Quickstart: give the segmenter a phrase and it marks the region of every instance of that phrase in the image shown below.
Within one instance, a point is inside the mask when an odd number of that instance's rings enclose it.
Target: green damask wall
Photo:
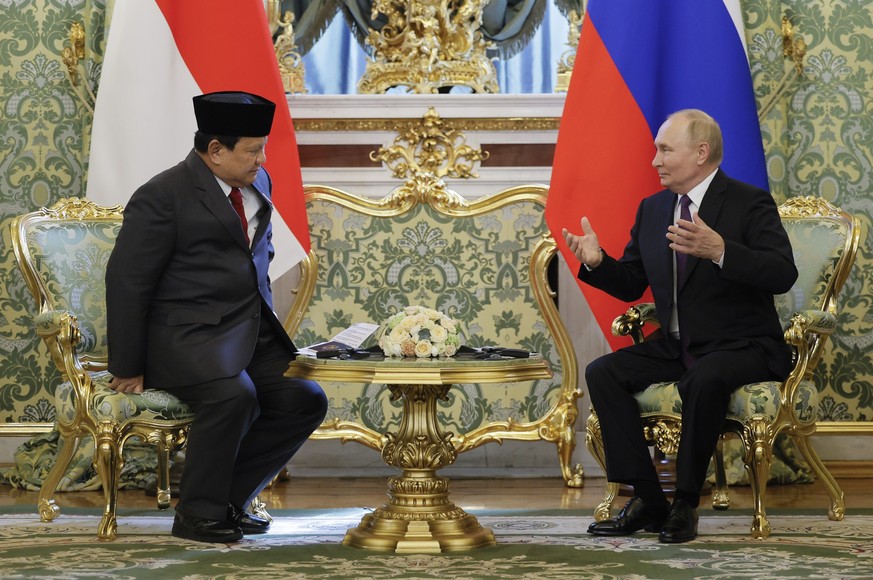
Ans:
[[[16,215],[49,204],[62,197],[83,195],[91,112],[83,100],[84,89],[72,87],[60,58],[72,21],[85,22],[86,54],[80,69],[94,86],[99,80],[107,6],[113,0],[8,0],[0,3],[0,228],[2,239],[0,298],[0,430],[4,423],[52,421],[53,415],[48,387],[55,375],[41,343],[31,328],[35,307],[14,263],[8,232],[10,220]],[[820,195],[860,217],[866,233],[873,215],[873,18],[869,2],[858,0],[745,0],[743,6],[759,108],[766,105],[788,66],[782,55],[781,18],[786,12],[808,45],[803,79],[791,86],[762,122],[772,189],[778,201],[797,195]],[[824,420],[873,422],[873,316],[870,302],[873,273],[871,242],[865,235],[857,262],[843,294],[839,333],[829,345],[819,384],[824,396],[819,416]]]

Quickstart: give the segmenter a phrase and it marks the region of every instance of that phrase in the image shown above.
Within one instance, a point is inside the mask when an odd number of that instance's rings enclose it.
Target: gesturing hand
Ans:
[[[667,238],[670,242],[669,247],[678,252],[718,262],[724,253],[725,246],[723,238],[706,224],[695,211],[692,216],[692,221],[679,219],[675,225],[668,226]]]
[[[580,262],[593,269],[600,265],[602,258],[602,254],[597,236],[591,226],[587,217],[582,217],[580,222],[582,231],[582,235],[576,235],[571,233],[564,227],[562,231],[563,236],[569,248]]]

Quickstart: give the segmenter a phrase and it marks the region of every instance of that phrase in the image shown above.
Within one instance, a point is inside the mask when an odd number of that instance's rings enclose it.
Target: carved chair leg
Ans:
[[[572,465],[572,456],[576,446],[575,427],[571,425],[565,425],[561,430],[560,435],[556,441],[559,461],[563,477],[567,487],[576,488],[580,488],[584,487],[584,471],[581,464]]]
[[[771,529],[764,505],[764,497],[769,476],[772,457],[772,440],[766,440],[756,437],[750,444],[749,448],[745,450],[744,460],[746,468],[749,472],[753,501],[753,522],[750,532],[753,538],[764,539],[770,535]]]
[[[74,455],[79,446],[80,440],[78,436],[67,435],[61,432],[59,436],[56,452],[55,462],[51,470],[44,480],[40,489],[38,497],[38,511],[42,522],[52,522],[61,512],[53,497],[58,485],[65,474]]]
[[[586,444],[589,451],[606,474],[605,455],[601,432],[600,431],[599,420],[596,415],[592,410],[587,422],[586,429]],[[593,514],[595,521],[602,521],[610,518],[612,506],[619,491],[619,483],[607,482],[606,490],[600,503],[596,506]]]
[[[805,460],[809,463],[818,479],[824,486],[830,496],[831,502],[828,512],[828,519],[838,521],[843,520],[845,513],[845,505],[844,494],[836,481],[821,460],[813,447],[809,438],[807,435],[795,435],[793,438]]]
[[[717,510],[727,510],[730,505],[730,500],[727,483],[724,463],[723,448],[725,438],[723,434],[718,440],[715,452],[713,456],[716,485],[712,498],[712,507]]]
[[[155,441],[157,454],[157,474],[156,497],[158,508],[162,510],[168,509],[171,504],[170,463],[170,450],[163,437],[163,434],[159,434]]]
[[[117,494],[122,463],[121,453],[122,451],[112,426],[101,425],[101,430],[106,429],[109,433],[100,433],[96,439],[96,446],[94,460],[94,464],[100,478],[104,491],[105,502],[103,515],[98,528],[98,538],[102,540],[114,540],[117,533],[117,520],[116,516],[117,500]]]

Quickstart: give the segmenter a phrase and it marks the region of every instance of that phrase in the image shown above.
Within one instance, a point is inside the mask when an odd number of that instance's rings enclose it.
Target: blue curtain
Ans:
[[[494,61],[500,92],[507,94],[553,93],[557,77],[557,64],[560,58],[568,49],[567,42],[569,26],[567,20],[549,0],[543,21],[529,44],[512,58],[504,61]],[[310,94],[357,94],[357,83],[364,73],[368,56],[357,43],[343,20],[342,16],[338,14],[318,41],[308,53],[303,56],[307,89]],[[463,87],[456,87],[452,92],[464,92]]]

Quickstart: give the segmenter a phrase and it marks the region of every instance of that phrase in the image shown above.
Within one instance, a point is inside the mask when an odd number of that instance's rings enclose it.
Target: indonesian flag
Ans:
[[[276,278],[299,262],[309,250],[309,238],[296,140],[262,0],[126,0],[115,2],[95,108],[86,197],[103,205],[125,204],[134,191],[153,176],[181,161],[191,151],[196,124],[191,98],[199,94],[221,91],[248,91],[273,101],[277,107],[267,147],[266,167],[273,179],[273,241],[277,254],[271,265],[271,275]]]
[[[550,229],[575,278],[580,264],[563,241],[562,228],[581,234],[580,219],[587,216],[605,252],[620,258],[634,221],[637,206],[643,198],[663,189],[651,162],[655,154],[653,139],[668,114],[684,108],[702,109],[715,118],[723,131],[725,150],[722,166],[730,176],[769,189],[761,136],[746,47],[739,0],[590,0],[583,24],[576,59],[560,125],[545,216]],[[612,320],[627,309],[628,305],[576,279],[600,327],[613,349],[628,345],[628,339],[611,335]]]

